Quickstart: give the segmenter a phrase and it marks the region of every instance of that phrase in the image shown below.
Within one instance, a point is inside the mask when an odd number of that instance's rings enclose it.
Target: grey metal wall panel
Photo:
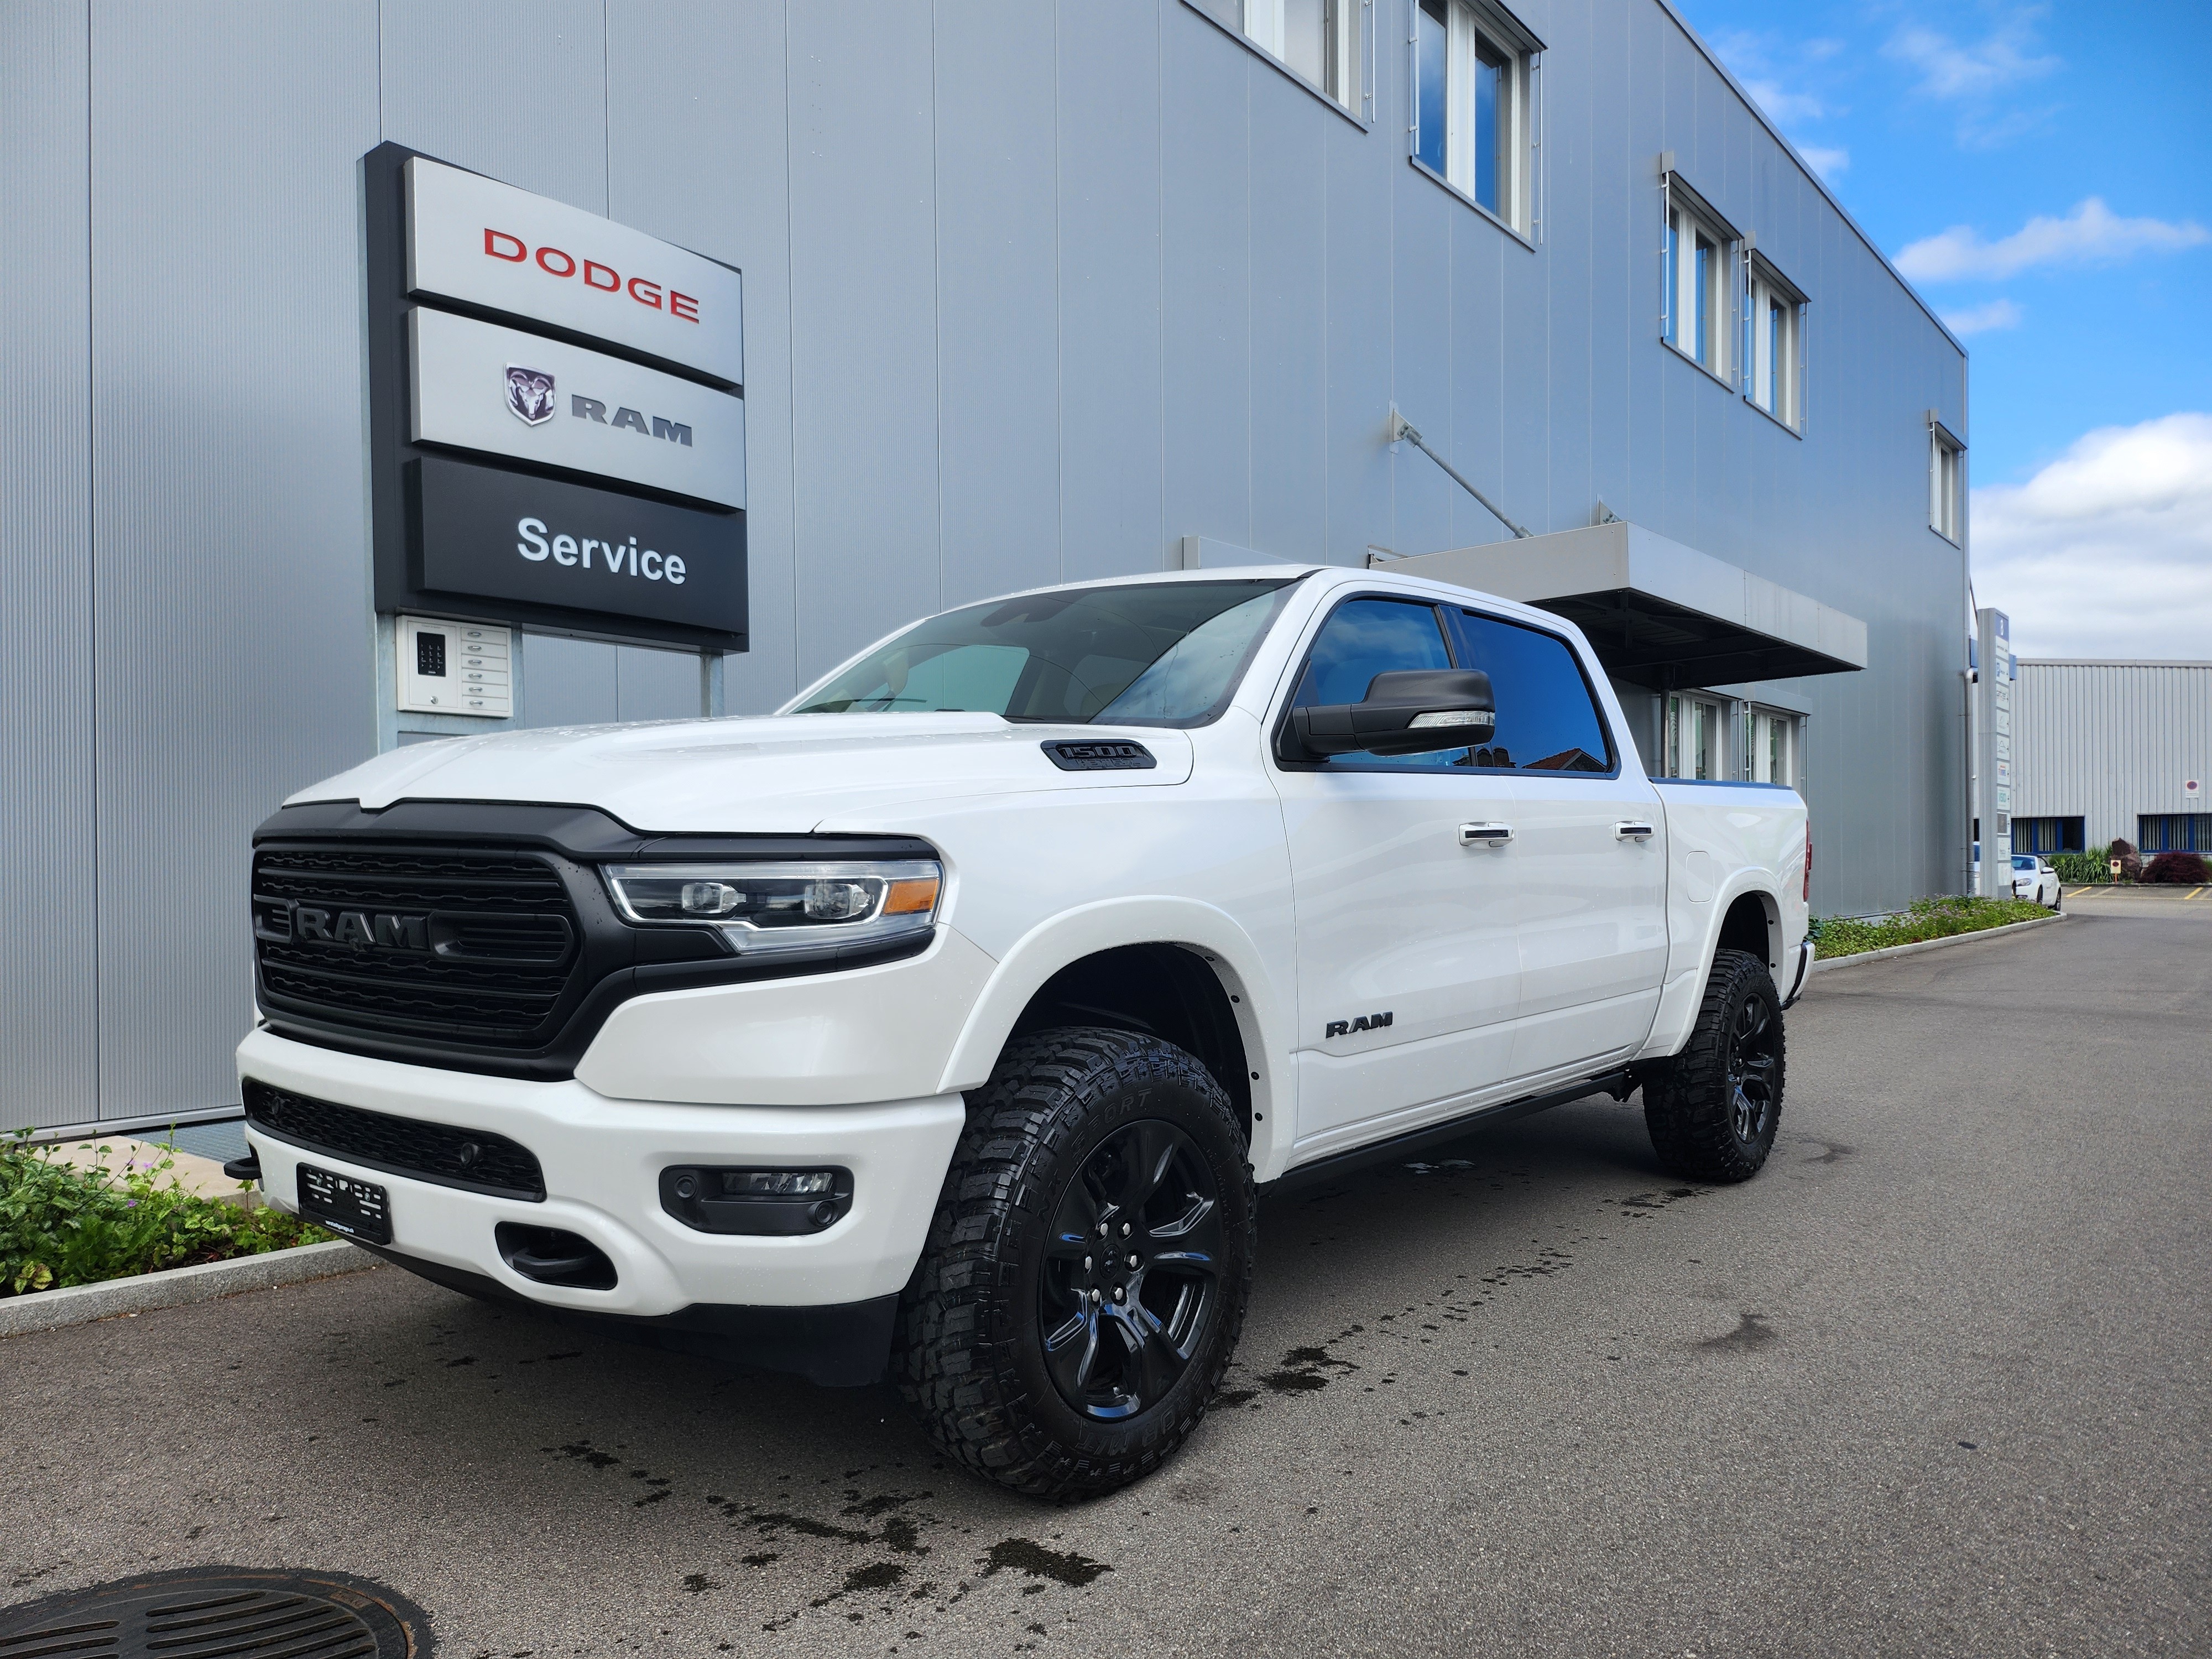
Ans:
[[[11,161],[0,173],[0,223],[10,228],[8,323],[0,331],[0,914],[12,942],[0,1005],[0,1129],[84,1121],[97,1115],[97,946],[87,898],[95,894],[95,822],[89,354],[90,350],[87,6],[58,3],[13,5],[0,12],[0,149]]]
[[[1169,536],[1202,535],[1273,551],[1254,537],[1251,506],[1251,118],[1249,96],[1254,77],[1273,74],[1242,46],[1182,5],[1162,7],[1162,359],[1165,520]]]
[[[1445,451],[1458,470],[1510,514],[1540,504],[1541,471],[1516,471],[1508,481],[1504,436],[1509,409],[1525,422],[1541,424],[1545,413],[1540,372],[1529,374],[1524,342],[1507,343],[1504,266],[1515,257],[1524,262],[1542,258],[1513,243],[1480,214],[1439,190],[1449,223],[1447,276],[1450,350],[1449,446]],[[1511,532],[1467,492],[1454,487],[1447,495],[1451,514],[1450,536],[1460,544],[1472,545],[1509,538]],[[1536,349],[1540,358],[1540,326],[1535,326]]]
[[[2142,814],[2212,813],[2212,662],[2129,662],[2024,659],[2020,665],[2014,739],[2015,817],[2084,817],[2087,845],[2094,848],[2120,837],[2136,843]],[[2199,786],[2193,796],[2185,787],[2191,779]]]
[[[1326,279],[1327,200],[1322,190],[1326,129],[1337,123],[1304,88],[1255,61],[1249,87],[1250,133],[1250,488],[1252,544],[1289,558],[1321,561],[1326,553]]]
[[[791,304],[784,7],[762,0],[608,0],[606,30],[608,200],[610,216],[739,267],[744,279],[747,376],[749,650],[725,659],[725,708],[731,713],[760,713],[780,704],[797,689],[793,513]]]
[[[477,0],[458,6],[447,0],[378,0],[377,70],[380,73],[382,137],[595,213],[608,213],[607,64],[603,0]]]
[[[622,720],[660,720],[696,718],[702,712],[701,659],[697,653],[641,647],[618,647],[617,718]]]
[[[1455,216],[1466,210],[1405,161],[1401,154],[1385,182],[1393,197],[1391,294],[1394,401],[1426,441],[1448,456],[1455,453],[1452,388],[1455,350],[1450,253]],[[1388,544],[1403,555],[1451,545],[1459,491],[1426,457],[1403,442],[1397,446],[1393,477],[1393,519]]]
[[[1404,121],[1395,97],[1395,76],[1378,76],[1375,131],[1363,133],[1333,118],[1323,125],[1328,234],[1322,256],[1327,273],[1328,374],[1324,392],[1328,447],[1328,557],[1331,562],[1358,564],[1370,543],[1393,549],[1392,489],[1395,464],[1383,439],[1393,388],[1393,180],[1407,168],[1396,132]]]
[[[1027,0],[964,1],[937,7],[935,107],[941,602],[951,605],[1036,584],[1039,570],[1059,567],[1059,422],[1055,14]]]
[[[285,793],[373,752],[356,161],[377,140],[374,9],[366,1],[298,9],[244,8],[215,0],[152,8],[101,2],[91,17],[94,542],[100,801],[101,1103],[103,1115],[204,1108],[236,1100],[229,1054],[249,1015],[245,881],[248,832]]]
[[[582,641],[559,635],[521,635],[518,636],[521,668],[515,718],[516,726],[531,728],[610,723],[622,719],[621,647],[600,641]]]
[[[863,30],[837,10],[798,6],[787,14],[790,112],[792,378],[797,657],[802,680],[896,626],[936,608],[939,592],[933,44],[930,12],[921,7],[882,8]]]
[[[1060,0],[1056,13],[1060,100],[1060,538],[1062,574],[1070,578],[1130,574],[1165,565],[1168,538],[1160,487],[1164,437],[1161,406],[1161,195],[1159,15],[1157,8],[1098,7],[1084,0]]]

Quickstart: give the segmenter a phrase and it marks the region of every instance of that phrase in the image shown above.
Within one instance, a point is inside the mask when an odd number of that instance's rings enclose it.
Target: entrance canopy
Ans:
[[[1613,678],[1656,689],[1729,684],[1862,670],[1869,662],[1865,623],[1776,583],[1622,520],[1600,526],[1390,561],[1389,568],[1527,603],[1556,613],[1582,628]]]

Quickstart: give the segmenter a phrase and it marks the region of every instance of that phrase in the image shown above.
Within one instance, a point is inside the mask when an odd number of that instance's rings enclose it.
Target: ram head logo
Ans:
[[[526,424],[533,427],[550,419],[555,412],[555,377],[546,371],[509,364],[505,374],[506,402],[512,413]]]

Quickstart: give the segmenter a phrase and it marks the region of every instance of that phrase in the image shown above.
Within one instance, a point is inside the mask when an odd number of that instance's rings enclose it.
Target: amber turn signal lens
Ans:
[[[896,880],[890,884],[881,914],[885,915],[927,914],[933,910],[939,895],[939,881],[933,878]]]

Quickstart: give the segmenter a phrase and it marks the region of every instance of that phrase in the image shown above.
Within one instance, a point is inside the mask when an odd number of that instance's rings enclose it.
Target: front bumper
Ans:
[[[297,1206],[297,1164],[305,1161],[386,1188],[393,1259],[453,1284],[459,1275],[548,1308],[650,1322],[714,1325],[708,1310],[847,1308],[898,1294],[919,1255],[965,1115],[958,1094],[857,1106],[750,1106],[676,1104],[609,1097],[577,1081],[537,1082],[411,1066],[302,1044],[258,1030],[238,1049],[239,1073],[296,1093],[387,1115],[504,1135],[536,1154],[544,1176],[543,1201],[495,1196],[374,1168],[247,1127],[267,1197],[285,1208]],[[823,1231],[793,1237],[704,1234],[660,1208],[660,1170],[681,1164],[845,1167],[854,1178],[850,1212]],[[500,1222],[573,1231],[593,1243],[616,1266],[617,1284],[605,1291],[541,1285],[509,1267],[494,1240]]]

